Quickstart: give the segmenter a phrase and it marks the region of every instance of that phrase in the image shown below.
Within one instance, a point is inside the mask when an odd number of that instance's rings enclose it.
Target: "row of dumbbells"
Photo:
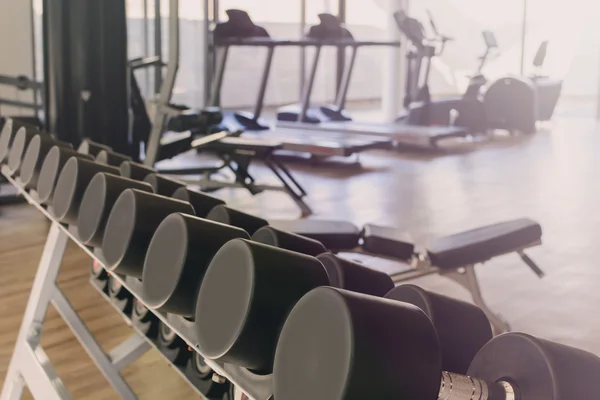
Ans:
[[[52,151],[62,154],[65,148],[55,144],[40,165],[38,192],[48,185],[51,193],[46,199],[40,192],[40,201],[51,205],[58,220],[76,227],[81,241],[100,250],[108,271],[142,280],[144,303],[153,309],[178,315],[193,321],[198,351],[208,359],[234,364],[259,374],[273,374],[274,398],[283,399],[522,399],[593,399],[600,391],[600,360],[590,353],[523,334],[511,333],[492,338],[489,322],[477,307],[408,285],[382,290],[381,274],[352,262],[340,269],[346,277],[343,287],[332,287],[328,264],[320,254],[314,254],[319,244],[294,234],[270,230],[265,241],[258,234],[265,226],[244,229],[208,219],[216,214],[230,216],[238,213],[219,203],[205,214],[196,211],[204,206],[195,202],[207,196],[180,187],[172,188],[190,201],[173,198],[162,188],[176,183],[105,149],[98,151],[95,161],[71,154],[54,173],[57,182],[45,182],[46,165]],[[131,179],[134,171],[145,171],[144,182]],[[119,169],[96,162],[119,163]],[[9,155],[9,168],[17,174],[16,162],[11,164]],[[93,143],[87,143],[88,153],[93,153]],[[25,168],[26,153],[20,171]]]

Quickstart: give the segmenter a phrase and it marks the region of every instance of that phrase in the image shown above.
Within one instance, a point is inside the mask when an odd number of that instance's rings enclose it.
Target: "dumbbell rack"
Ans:
[[[40,345],[40,340],[45,317],[49,304],[53,305],[106,379],[121,398],[129,400],[138,398],[120,374],[121,370],[136,360],[153,347],[154,343],[135,327],[126,315],[118,310],[127,323],[131,325],[135,331],[133,335],[107,354],[101,347],[75,311],[69,301],[57,286],[56,281],[68,241],[72,240],[104,269],[101,257],[97,251],[88,247],[78,241],[75,227],[68,227],[58,222],[47,209],[38,202],[35,191],[27,192],[17,179],[12,178],[6,165],[1,168],[2,175],[23,195],[25,199],[52,222],[35,277],[0,397],[0,400],[11,400],[21,398],[24,387],[28,387],[34,398],[63,400],[71,398],[60,378]],[[220,363],[205,359],[206,363],[215,373],[218,378],[228,380],[245,394],[251,400],[267,400],[272,398],[272,380],[270,375],[256,375],[245,369],[229,364]],[[179,336],[192,349],[197,350],[193,323],[179,316],[150,310],[153,314]],[[137,300],[146,305],[141,297],[141,282],[133,277],[124,278],[113,273],[111,276],[122,284]],[[175,367],[182,377],[188,381],[179,368]],[[108,298],[96,285],[91,285]]]

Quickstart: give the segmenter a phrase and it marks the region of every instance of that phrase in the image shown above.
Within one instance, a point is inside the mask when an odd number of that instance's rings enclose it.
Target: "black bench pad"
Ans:
[[[333,251],[350,250],[358,247],[360,236],[360,231],[356,225],[345,221],[319,220],[306,219],[302,220],[272,220],[268,222],[274,228],[304,236],[311,238],[320,242],[329,250]]]
[[[523,218],[518,220],[507,221],[470,230],[440,238],[430,243],[428,254],[433,266],[441,268],[456,268],[462,266],[484,262],[496,256],[514,251],[532,244],[541,240],[542,232],[541,226],[531,219]]]
[[[213,142],[201,147],[201,149],[213,151],[239,153],[245,155],[253,155],[259,157],[270,154],[282,147],[282,143],[278,141],[258,140],[253,138],[235,137],[229,137]]]
[[[401,260],[409,260],[414,255],[414,245],[407,234],[395,228],[379,226],[370,224],[364,226],[361,236],[363,240],[362,247],[365,251],[372,254],[395,258]]]

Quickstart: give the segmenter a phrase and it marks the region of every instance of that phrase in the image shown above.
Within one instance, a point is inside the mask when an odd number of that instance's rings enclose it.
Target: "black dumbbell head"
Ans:
[[[294,400],[307,399],[316,400],[361,399],[437,399],[441,376],[441,355],[435,329],[425,314],[415,306],[404,303],[329,287],[315,289],[303,297],[289,314],[279,337],[273,370],[274,398],[279,399]]]
[[[152,192],[152,188],[148,183],[137,181],[112,174],[102,172],[96,174],[91,180],[84,192],[79,209],[77,224],[77,228],[79,238],[84,244],[96,247],[101,246],[104,233],[109,214],[117,199],[124,190],[131,188],[148,192]]]
[[[394,284],[390,276],[386,273],[369,268],[357,262],[344,259],[331,253],[323,253],[316,257],[324,266],[328,274],[331,286],[361,293],[377,296],[383,296],[394,288]]]
[[[224,205],[219,205],[215,207],[207,214],[206,218],[218,222],[238,227],[243,229],[252,235],[260,228],[269,225],[267,221],[263,219],[228,207]]]
[[[253,233],[252,240],[262,243],[313,256],[316,256],[327,251],[322,243],[310,238],[292,233],[287,232],[268,226],[264,226]]]
[[[71,149],[54,146],[50,150],[44,160],[41,167],[38,179],[37,190],[40,203],[45,204],[51,204],[58,177],[66,163],[71,157],[75,157],[90,161],[93,159],[88,155],[79,153]]]
[[[112,148],[106,145],[92,141],[88,139],[84,139],[80,144],[77,150],[79,153],[84,154],[91,155],[94,159],[100,151],[105,150],[112,151]]]
[[[36,128],[31,126],[19,123],[19,122],[9,118],[5,123],[0,134],[0,164],[4,164],[8,162],[8,159],[11,148],[16,135],[19,130],[22,129],[33,132],[38,132]]]
[[[184,182],[155,173],[149,173],[144,179],[144,181],[150,184],[153,188],[155,193],[159,194],[164,196],[171,197],[177,189],[187,186]]]
[[[490,322],[480,308],[474,305],[425,290],[415,285],[401,285],[393,289],[384,297],[412,304],[423,310],[430,319],[435,327],[439,337],[442,355],[442,368],[446,371],[461,374],[466,374],[468,367],[477,353],[493,336]]]
[[[234,239],[223,246],[214,257],[206,273],[199,292],[196,310],[195,326],[200,352],[207,358],[231,363],[257,371],[268,372],[272,369],[273,358],[277,336],[287,314],[298,300],[311,289],[328,284],[326,272],[320,262],[312,257],[262,244],[242,239]]]
[[[181,315],[187,317],[194,317],[197,293],[206,270],[215,253],[227,242],[236,238],[242,238],[249,239],[249,235],[242,229],[180,213],[174,213],[165,218],[157,228],[149,245],[144,264],[143,277],[144,300],[151,308]]]
[[[54,191],[53,204],[53,212],[56,219],[62,222],[72,224],[77,222],[81,201],[86,188],[94,176],[98,173],[103,172],[115,174],[119,173],[118,169],[107,165],[103,165],[92,161],[86,160],[76,157],[71,157],[66,163],[61,172],[57,180],[56,187]]]
[[[517,386],[518,399],[523,400],[550,399],[555,400],[590,399],[596,398],[600,392],[600,359],[595,355],[582,350],[540,339],[521,333],[506,333],[496,337],[486,344],[477,354],[468,370],[468,375],[489,382],[495,382],[504,381]]]
[[[10,170],[12,175],[18,175],[25,151],[33,137],[39,134],[34,130],[29,130],[23,127],[21,127],[17,132],[12,143],[9,153],[8,158],[8,162],[7,164]]]
[[[99,151],[95,158],[95,161],[101,164],[109,165],[117,167],[120,167],[121,163],[133,160],[129,156],[118,153],[108,150],[104,149]]]
[[[180,212],[193,215],[193,208],[189,203],[134,189],[128,189],[123,191],[116,201],[109,215],[102,241],[102,251],[106,267],[114,272],[141,278],[147,249],[154,233],[162,221],[170,214]]]
[[[25,187],[30,188],[37,188],[38,179],[43,162],[51,149],[55,146],[71,149],[72,145],[69,143],[59,141],[54,139],[47,135],[41,134],[36,134],[31,140],[24,154],[20,169],[20,178]]]
[[[181,200],[189,202],[194,208],[196,215],[199,217],[205,218],[211,210],[215,207],[219,205],[224,205],[225,203],[223,200],[210,196],[206,194],[191,190],[185,187],[180,187],[173,193],[172,197]]]
[[[144,180],[147,175],[151,173],[155,173],[156,171],[155,169],[142,164],[131,161],[123,161],[119,166],[122,176],[128,178],[136,180]]]

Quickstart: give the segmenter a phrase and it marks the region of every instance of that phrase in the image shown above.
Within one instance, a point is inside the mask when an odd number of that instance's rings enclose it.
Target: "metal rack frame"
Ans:
[[[36,274],[7,373],[6,379],[0,395],[0,400],[11,400],[20,399],[26,385],[35,398],[53,400],[72,399],[59,376],[40,345],[40,339],[47,309],[50,304],[54,306],[109,383],[121,398],[135,400],[137,397],[120,373],[123,368],[136,360],[153,346],[151,342],[138,331],[110,352],[105,353],[73,308],[69,301],[57,286],[56,281],[69,238],[105,269],[99,249],[93,250],[77,240],[76,227],[68,227],[58,222],[47,209],[40,205],[35,191],[27,192],[18,180],[11,177],[5,165],[1,171],[8,181],[13,184],[29,203],[34,206],[52,222]],[[206,363],[219,376],[227,379],[242,391],[250,400],[268,400],[272,395],[271,375],[259,376],[239,367],[206,359]],[[193,349],[198,352],[192,323],[179,316],[150,310],[157,318],[167,325]],[[141,283],[138,279],[126,278],[113,274],[111,276],[118,281],[136,298],[146,306],[145,301],[140,297]]]

